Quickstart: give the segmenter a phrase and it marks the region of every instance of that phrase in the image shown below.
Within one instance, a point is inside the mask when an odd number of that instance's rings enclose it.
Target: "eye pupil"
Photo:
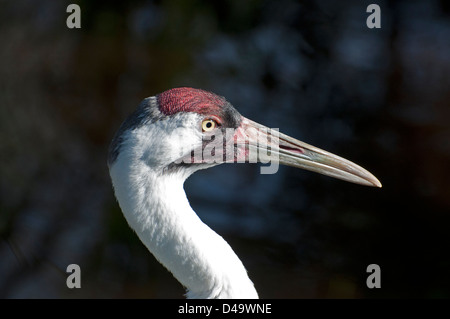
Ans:
[[[212,124],[210,121],[206,123],[206,127],[209,128],[213,127],[212,126]]]

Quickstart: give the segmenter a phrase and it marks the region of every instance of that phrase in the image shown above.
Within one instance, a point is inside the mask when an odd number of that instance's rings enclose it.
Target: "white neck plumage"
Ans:
[[[110,169],[110,172],[116,195],[122,210],[130,226],[134,229],[141,240],[158,261],[163,264],[186,289],[188,298],[258,298],[257,293],[242,263],[227,242],[200,220],[190,205],[183,188],[183,184],[188,175],[184,177],[180,171],[162,174],[155,171],[141,159],[123,150]]]

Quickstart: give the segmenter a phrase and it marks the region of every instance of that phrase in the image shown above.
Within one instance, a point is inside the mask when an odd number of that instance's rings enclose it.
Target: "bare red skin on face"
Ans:
[[[238,127],[240,128],[237,128],[233,137],[234,138],[234,142],[237,147],[235,150],[234,157],[234,162],[246,162],[249,158],[248,137],[245,131],[242,127]]]
[[[242,132],[238,132],[242,121],[242,117],[225,98],[204,90],[185,87],[181,87],[168,90],[157,95],[157,101],[160,112],[165,115],[169,116],[179,113],[184,113],[193,112],[201,115],[216,122],[221,136],[213,142],[209,137],[202,147],[209,145],[208,152],[215,145],[213,154],[206,154],[206,156],[211,155],[215,155],[212,160],[223,163],[228,161],[235,162],[239,159],[243,161],[248,157],[248,148],[244,145],[234,145],[237,139],[243,139]],[[184,159],[189,163],[205,163],[210,160],[196,154],[191,154]],[[226,135],[225,130],[233,128],[238,136],[233,135],[228,137],[229,141],[225,140]],[[232,148],[227,148],[225,143],[231,143]]]
[[[198,89],[184,87],[176,88],[161,93],[157,96],[159,104],[159,108],[162,113],[166,115],[172,115],[181,112],[194,112],[205,115],[219,114],[222,107],[227,103],[226,99],[213,93]]]

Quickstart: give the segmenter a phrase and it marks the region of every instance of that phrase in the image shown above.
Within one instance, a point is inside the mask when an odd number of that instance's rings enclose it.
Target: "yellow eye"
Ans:
[[[204,119],[202,123],[202,128],[203,132],[208,132],[213,130],[216,126],[217,125],[215,121],[211,119]]]

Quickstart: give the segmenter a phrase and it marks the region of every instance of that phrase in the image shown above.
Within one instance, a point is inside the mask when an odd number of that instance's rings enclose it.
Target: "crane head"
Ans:
[[[116,135],[110,147],[108,161],[109,167],[115,162],[118,156],[131,156],[145,162],[149,169],[162,173],[183,172],[188,176],[197,170],[225,163],[248,162],[261,162],[266,163],[271,161],[281,164],[301,168],[347,181],[369,186],[382,187],[378,179],[365,169],[343,158],[293,138],[250,120],[241,115],[225,98],[203,90],[183,87],[169,90],[143,100],[137,110],[125,120]]]

